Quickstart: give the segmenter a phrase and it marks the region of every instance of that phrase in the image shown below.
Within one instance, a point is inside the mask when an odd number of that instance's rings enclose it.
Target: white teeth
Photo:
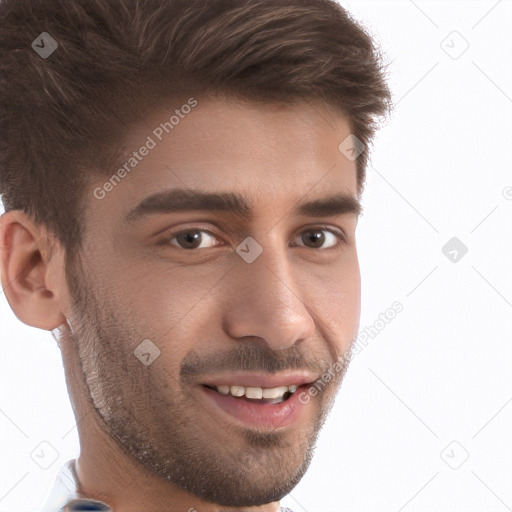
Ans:
[[[257,399],[261,399],[263,396],[263,392],[262,388],[256,387],[246,387],[245,390],[245,394],[246,398]]]
[[[282,398],[287,392],[294,393],[297,389],[297,385],[286,386],[282,386],[271,388],[249,387],[234,385],[230,386],[226,385],[220,385],[215,387],[219,393],[226,395],[230,394],[236,397],[241,397],[245,395],[246,398],[253,399],[275,399]]]
[[[217,391],[221,393],[222,394],[226,395],[230,393],[230,387],[226,385],[220,385],[222,386],[217,386]]]
[[[282,396],[288,391],[288,387],[284,386],[280,387],[272,388],[267,388],[263,389],[262,394],[263,398],[267,398],[271,399],[278,398]]]
[[[237,397],[239,397],[243,396],[245,392],[245,388],[242,386],[238,386],[234,385],[236,386],[231,386],[230,389],[231,394]]]

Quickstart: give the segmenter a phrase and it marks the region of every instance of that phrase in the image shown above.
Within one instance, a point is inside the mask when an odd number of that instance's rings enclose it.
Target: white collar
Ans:
[[[49,493],[44,506],[41,512],[71,512],[90,511],[113,512],[112,508],[104,502],[84,498],[79,495],[77,487],[77,479],[75,467],[75,458],[66,462],[61,468],[57,476],[52,489]]]

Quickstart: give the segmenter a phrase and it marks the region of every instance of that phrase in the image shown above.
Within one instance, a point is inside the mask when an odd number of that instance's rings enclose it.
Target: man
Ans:
[[[299,483],[311,462],[314,446],[347,369],[351,344],[357,335],[360,312],[360,279],[355,236],[370,144],[379,118],[390,110],[390,96],[380,55],[366,31],[332,0],[3,0],[0,4],[3,94],[0,100],[2,127],[0,189],[6,212],[0,219],[2,285],[13,312],[25,324],[53,332],[60,347],[80,442],[80,456],[64,465],[43,511],[113,510],[117,512],[206,511],[286,511],[278,502]]]

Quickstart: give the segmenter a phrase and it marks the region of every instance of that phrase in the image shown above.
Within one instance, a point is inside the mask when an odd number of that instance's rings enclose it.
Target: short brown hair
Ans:
[[[0,127],[0,191],[6,211],[17,209],[27,212],[39,223],[45,224],[64,246],[68,257],[80,248],[82,239],[81,213],[86,205],[84,186],[98,174],[111,175],[118,148],[131,125],[166,97],[219,94],[255,102],[287,104],[307,99],[322,99],[348,117],[352,133],[368,147],[378,127],[379,118],[391,111],[391,95],[386,82],[381,53],[366,30],[333,0],[0,0]],[[46,59],[39,56],[30,45],[43,32],[49,33],[58,43],[58,49]],[[363,191],[368,154],[366,150],[357,160],[358,193]]]

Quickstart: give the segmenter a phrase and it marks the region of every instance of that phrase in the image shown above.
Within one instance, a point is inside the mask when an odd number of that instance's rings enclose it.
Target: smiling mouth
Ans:
[[[215,386],[204,384],[203,386],[217,392],[222,395],[229,396],[244,401],[261,404],[278,404],[286,401],[296,393],[299,388],[304,386],[283,386],[272,388],[246,387],[244,386]]]
[[[200,396],[210,410],[220,414],[222,418],[232,422],[245,429],[248,427],[266,430],[281,431],[288,429],[311,416],[313,406],[310,400],[303,402],[300,398],[312,383],[304,383],[304,377],[274,380],[284,385],[271,387],[242,386],[239,381],[256,385],[258,379],[241,376],[236,386],[231,383],[236,380],[219,379],[223,384],[218,384],[214,382],[202,383],[199,387],[201,391]],[[271,379],[267,379],[267,386],[272,383]],[[260,383],[265,379],[260,379]]]

